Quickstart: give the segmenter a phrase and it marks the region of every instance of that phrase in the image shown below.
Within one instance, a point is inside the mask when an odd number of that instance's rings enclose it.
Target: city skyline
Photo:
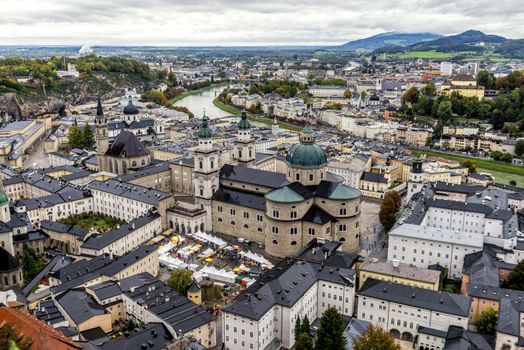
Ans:
[[[74,0],[66,3],[55,0],[39,1],[30,0],[22,2],[1,1],[4,16],[0,28],[0,45],[125,45],[180,46],[240,46],[295,45],[329,46],[385,32],[429,32],[448,35],[474,29],[515,39],[521,37],[524,32],[524,12],[517,1],[504,1],[493,7],[492,1],[460,1],[450,4],[432,0],[422,1],[402,1],[392,4],[381,0],[370,3],[363,1],[327,1],[323,2],[303,1],[287,1],[284,5],[275,1],[251,1],[248,5],[231,0],[206,0],[197,2],[160,0],[144,2],[119,0],[110,2],[97,0],[87,3]]]

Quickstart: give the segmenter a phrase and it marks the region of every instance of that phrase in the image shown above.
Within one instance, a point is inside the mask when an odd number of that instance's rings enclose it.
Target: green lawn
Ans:
[[[100,233],[106,233],[116,228],[120,225],[124,223],[124,221],[104,215],[100,214],[79,214],[75,215],[71,215],[64,219],[60,220],[60,222],[65,224],[82,227],[82,228],[89,229],[94,228]]]
[[[208,90],[210,90],[214,88],[227,85],[227,83],[221,82],[222,83],[213,84],[209,86],[200,89],[192,90],[185,91],[185,92],[169,100],[170,104],[174,104],[182,99],[191,95],[196,95]]]
[[[509,181],[514,180],[520,185],[524,185],[524,167],[502,162],[495,161],[491,160],[481,159],[435,151],[412,149],[410,150],[415,154],[425,154],[429,156],[439,156],[444,158],[461,162],[468,160],[473,161],[477,166],[477,172],[482,173],[490,173],[495,177],[495,181],[498,182],[509,184]]]
[[[417,51],[402,53],[397,55],[398,58],[403,59],[409,59],[426,58],[441,59],[450,58],[454,56],[452,53],[440,52],[433,50],[429,50],[431,51]]]
[[[241,110],[237,108],[223,103],[217,98],[213,99],[213,104],[218,108],[234,115],[239,116],[241,115]],[[272,119],[260,116],[258,116],[248,113],[248,119],[257,122],[262,123],[268,125],[272,125],[273,121]],[[281,128],[293,131],[301,131],[303,127],[283,122],[277,122]]]

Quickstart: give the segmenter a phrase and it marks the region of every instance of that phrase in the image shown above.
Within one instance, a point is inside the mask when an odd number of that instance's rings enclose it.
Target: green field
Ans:
[[[213,104],[218,108],[234,115],[239,116],[241,115],[241,110],[237,108],[223,103],[217,98],[213,99]],[[273,120],[269,118],[258,116],[248,113],[248,119],[252,121],[262,123],[268,125],[272,125]],[[292,131],[301,131],[302,127],[295,125],[287,123],[282,122],[278,122],[278,124],[281,128],[286,129]]]
[[[191,95],[197,95],[205,91],[210,90],[214,88],[222,86],[226,86],[228,84],[223,82],[221,83],[213,84],[209,86],[202,88],[194,90],[189,90],[169,100],[170,104],[174,104],[182,99]]]
[[[502,162],[495,161],[491,160],[481,159],[434,151],[411,149],[414,154],[425,154],[429,156],[439,156],[448,159],[458,161],[462,163],[466,160],[470,160],[477,164],[477,173],[489,173],[495,177],[495,182],[498,182],[508,184],[511,180],[515,180],[518,185],[524,186],[524,167]]]
[[[422,58],[443,59],[450,58],[454,56],[452,53],[440,52],[433,50],[429,51],[419,51],[407,52],[396,55],[398,58],[403,59],[415,59]]]

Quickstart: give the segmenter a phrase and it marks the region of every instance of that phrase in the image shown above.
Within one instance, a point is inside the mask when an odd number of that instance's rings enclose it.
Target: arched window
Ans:
[[[135,161],[132,162],[132,167],[135,168],[137,167],[137,162]]]
[[[230,224],[234,226],[235,225],[235,221],[231,221]]]
[[[338,240],[341,242],[345,242],[347,240],[343,237],[342,237]]]
[[[15,284],[17,283],[16,275],[13,275],[12,278],[12,283]]]
[[[314,180],[314,176],[311,172],[311,174],[309,174],[309,181],[313,181]]]
[[[145,166],[146,162],[145,163],[145,159],[142,159],[141,164],[143,166]]]
[[[291,245],[297,245],[297,242],[295,241],[291,241]]]

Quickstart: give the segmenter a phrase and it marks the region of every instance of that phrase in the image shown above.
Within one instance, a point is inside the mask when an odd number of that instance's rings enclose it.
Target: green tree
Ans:
[[[45,267],[45,263],[42,257],[37,255],[36,252],[25,243],[24,242],[22,255],[21,260],[23,275],[25,281],[28,282],[38,275],[38,273]]]
[[[517,182],[514,180],[510,180],[509,183],[511,186],[517,186]]]
[[[495,335],[496,333],[498,316],[496,310],[490,308],[480,313],[474,323],[475,326],[480,334],[487,335]]]
[[[500,151],[493,151],[489,153],[491,154],[490,155],[493,159],[498,161],[501,160],[503,153]]]
[[[171,274],[167,281],[167,285],[180,293],[185,296],[190,285],[192,281],[192,271],[185,269],[175,269]]]
[[[486,88],[487,89],[495,89],[496,87],[496,79],[494,75],[494,74],[484,70],[482,70],[478,72],[476,80],[477,80],[477,84]]]
[[[471,173],[476,173],[476,163],[473,161],[469,160],[465,160],[462,164],[463,164],[463,166],[468,168],[470,174]]]
[[[452,102],[448,100],[447,100],[440,102],[437,111],[437,117],[443,121],[444,123],[452,117],[452,112],[453,114],[452,107]]]
[[[306,333],[300,333],[296,341],[295,342],[294,349],[297,350],[313,350],[314,348],[313,341],[310,335]]]
[[[352,98],[352,94],[350,90],[345,90],[344,93],[344,97],[348,99],[351,99]]]
[[[436,88],[434,84],[432,83],[427,83],[425,86],[423,91],[424,95],[429,96],[435,96],[436,92]]]
[[[320,326],[317,334],[317,338],[315,346],[315,350],[344,350],[347,341],[344,335],[343,322],[342,317],[335,307],[329,307],[324,313],[320,321]]]
[[[370,325],[366,331],[358,338],[355,338],[353,344],[353,350],[401,350],[400,345],[396,343],[394,339],[382,328],[374,325]]]
[[[503,152],[501,157],[501,161],[507,162],[511,162],[513,158],[512,154],[508,152]]]
[[[32,344],[32,340],[30,337],[26,339],[18,335],[13,327],[9,324],[5,324],[4,326],[0,328],[0,349],[19,350],[29,350]]]
[[[524,260],[521,260],[513,270],[509,273],[508,278],[503,284],[504,287],[509,289],[513,289],[517,290],[524,291]]]
[[[95,143],[95,139],[94,134],[90,125],[86,124],[82,133],[82,148],[89,148],[93,147]]]
[[[69,128],[68,133],[68,138],[69,146],[72,148],[82,148],[83,144],[83,137],[82,132],[78,126],[74,125],[73,125]]]
[[[297,342],[300,334],[301,332],[301,321],[299,316],[298,316],[295,323],[294,330],[294,336],[295,342]]]
[[[515,154],[518,156],[522,156],[524,153],[524,140],[522,139],[520,140],[518,140],[515,145]]]
[[[310,332],[310,323],[308,318],[307,315],[306,315],[302,321],[300,328],[300,333],[307,333],[309,336]]]

